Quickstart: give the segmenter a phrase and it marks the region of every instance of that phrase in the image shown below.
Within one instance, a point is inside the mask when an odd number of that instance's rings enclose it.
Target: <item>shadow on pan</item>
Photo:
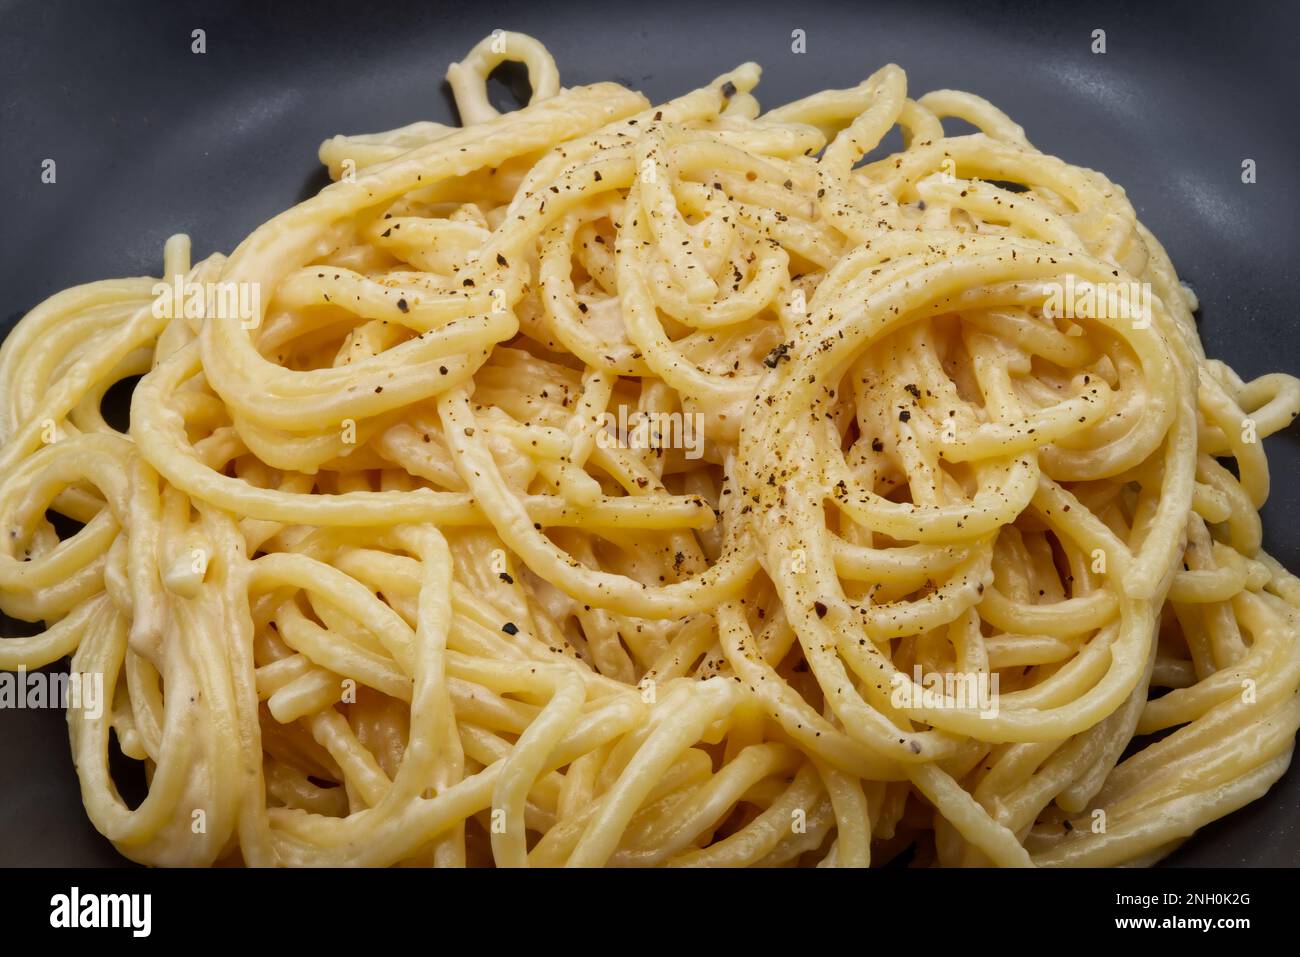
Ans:
[[[1198,5],[1099,3],[1086,10],[1010,0],[982,5],[753,0],[707,4],[668,0],[649,5],[493,3],[490,17],[444,0],[402,0],[393,16],[378,17],[350,2],[203,5],[178,1],[163,8],[17,0],[3,6],[0,48],[0,127],[8,133],[0,159],[4,212],[0,223],[0,332],[55,290],[104,277],[158,274],[163,242],[173,231],[191,234],[196,258],[231,249],[256,226],[325,184],[314,155],[321,140],[336,133],[384,130],[420,119],[454,120],[441,72],[493,28],[530,32],[551,47],[566,86],[613,78],[660,100],[703,84],[734,64],[753,58],[766,68],[758,96],[768,106],[829,87],[852,86],[886,61],[906,68],[913,93],[951,86],[984,95],[1019,121],[1039,148],[1104,172],[1120,184],[1202,300],[1201,331],[1208,353],[1229,361],[1246,379],[1273,370],[1300,372],[1300,341],[1292,311],[1300,296],[1300,196],[1291,160],[1300,153],[1300,131],[1290,122],[1298,84],[1289,41],[1300,26],[1300,11],[1237,2],[1231,15]],[[61,711],[13,709],[0,715],[0,865],[109,865],[123,861],[84,818]],[[1266,797],[1198,833],[1166,862],[1177,865],[1300,865],[1300,775],[1293,769]],[[1275,487],[1264,517],[1266,544],[1285,565],[1300,569],[1300,428],[1268,441]],[[526,77],[505,70],[492,93],[502,105],[526,90]],[[138,769],[120,768],[119,784],[128,802],[141,797]],[[1258,182],[1242,183],[1242,163],[1254,159]],[[55,184],[40,180],[47,158],[58,164]],[[206,53],[192,52],[193,30],[204,30]],[[804,31],[806,54],[791,50],[794,30]],[[1095,30],[1105,30],[1106,53],[1093,53]],[[32,627],[5,620],[6,636]]]

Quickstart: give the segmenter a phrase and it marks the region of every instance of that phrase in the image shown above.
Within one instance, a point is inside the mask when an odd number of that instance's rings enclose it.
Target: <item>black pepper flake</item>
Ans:
[[[823,618],[826,616],[828,609],[824,603],[820,601],[816,601],[814,604],[814,610],[818,618]]]
[[[397,306],[400,311],[404,313],[408,312],[409,308],[408,304],[405,298],[400,298],[397,303]]]
[[[789,361],[789,354],[790,344],[783,342],[770,351],[768,355],[764,358],[763,363],[767,368],[776,368],[780,361],[784,360]]]
[[[910,412],[906,410],[902,410],[899,415],[899,422],[908,422],[910,419]]]
[[[723,84],[721,91],[724,97],[729,99],[737,93],[737,88],[733,82],[728,81]]]
[[[514,579],[508,573],[504,572],[498,574],[499,579],[507,584],[514,584]]]
[[[513,622],[507,622],[502,627],[502,631],[507,634],[512,636],[517,634],[519,629]]]
[[[499,266],[508,267],[508,262],[503,254],[497,253],[496,260]]]

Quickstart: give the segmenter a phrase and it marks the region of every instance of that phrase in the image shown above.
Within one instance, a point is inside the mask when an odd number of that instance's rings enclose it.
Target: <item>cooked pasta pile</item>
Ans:
[[[319,152],[336,182],[258,229],[231,254],[192,263],[186,236],[166,244],[163,277],[109,280],[62,291],[28,313],[0,349],[0,609],[47,630],[0,642],[0,667],[33,669],[68,656],[77,674],[102,675],[109,703],[100,717],[69,708],[72,749],[89,818],[127,857],[150,864],[447,865],[1097,865],[1153,862],[1205,824],[1263,795],[1288,767],[1300,718],[1300,584],[1262,550],[1259,516],[1270,482],[1261,440],[1300,412],[1300,381],[1280,373],[1247,382],[1204,354],[1193,321],[1194,298],[1116,184],[1033,148],[1021,127],[981,98],[945,89],[910,99],[902,69],[887,65],[863,82],[762,112],[752,63],[662,106],[609,82],[563,90],[551,55],[529,36],[497,32],[447,71],[464,127],[422,122],[383,134],[330,138]],[[505,59],[527,64],[532,102],[503,116],[488,103],[486,78]],[[120,797],[107,765],[112,742],[147,770],[148,796],[134,809]],[[99,411],[106,390],[136,375],[128,432],[114,431]],[[890,156],[877,147],[898,126],[906,146]],[[83,525],[60,539],[48,511]]]

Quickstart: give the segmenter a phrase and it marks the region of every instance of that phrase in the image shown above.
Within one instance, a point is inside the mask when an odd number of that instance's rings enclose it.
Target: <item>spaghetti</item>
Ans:
[[[918,864],[1099,865],[1154,862],[1203,825],[1263,795],[1288,767],[1300,718],[1300,584],[1260,548],[1269,470],[1260,441],[1300,412],[1300,381],[1277,374],[1247,382],[1204,354],[1192,320],[1195,299],[1114,183],[1035,149],[1015,122],[977,96],[945,90],[910,99],[903,72],[891,64],[860,84],[761,112],[754,63],[661,106],[612,83],[564,89],[546,48],[522,34],[496,32],[447,71],[464,127],[423,122],[382,134],[333,137],[319,151],[336,182],[253,232],[231,255],[192,263],[186,236],[167,242],[162,277],[103,281],[61,292],[29,312],[0,348],[0,609],[47,630],[0,642],[0,668],[37,668],[71,655],[73,672],[103,676],[108,704],[100,716],[69,708],[72,749],[89,818],[130,859],[157,865],[870,865],[913,847]],[[506,59],[526,64],[534,94],[526,108],[500,115],[487,100],[487,75]],[[108,772],[111,743],[147,769],[148,797],[129,807]],[[99,405],[113,383],[138,375],[125,434],[107,425]],[[83,526],[61,540],[47,510]],[[876,159],[895,126],[906,146]],[[978,132],[947,136],[943,121],[962,120]]]

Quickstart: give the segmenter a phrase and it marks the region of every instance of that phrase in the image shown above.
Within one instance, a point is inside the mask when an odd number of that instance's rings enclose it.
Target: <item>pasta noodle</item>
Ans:
[[[497,31],[447,71],[463,127],[423,122],[381,134],[332,137],[319,150],[335,183],[256,230],[233,253],[192,263],[186,236],[166,243],[162,277],[97,282],[55,294],[20,320],[0,354],[0,609],[46,630],[0,642],[0,667],[34,669],[70,655],[73,673],[103,677],[103,713],[68,708],[72,750],[89,819],[130,859],[158,865],[866,866],[896,859],[938,865],[1103,865],[1154,862],[1202,826],[1263,795],[1288,767],[1300,718],[1300,583],[1262,550],[1259,513],[1270,483],[1261,441],[1300,413],[1300,381],[1280,373],[1247,382],[1204,354],[1192,317],[1197,302],[1116,184],[1033,148],[1021,127],[980,97],[944,89],[911,99],[903,70],[889,64],[858,85],[761,111],[754,63],[660,106],[610,82],[565,90],[549,52],[532,37]],[[505,60],[527,65],[532,102],[503,115],[487,99],[487,75]],[[148,796],[133,808],[120,795],[107,763],[113,746],[146,768]],[[99,411],[107,389],[136,375],[127,432],[114,430]],[[879,144],[897,126],[906,145],[888,156]],[[81,525],[61,536],[50,512]]]

